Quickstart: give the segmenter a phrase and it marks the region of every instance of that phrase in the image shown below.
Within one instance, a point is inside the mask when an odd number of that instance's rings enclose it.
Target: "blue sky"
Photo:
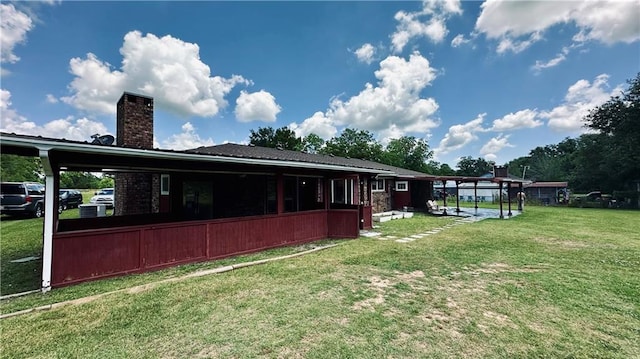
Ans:
[[[416,2],[10,2],[1,1],[2,41],[0,131],[88,141],[93,133],[115,134],[115,105],[123,90],[155,97],[155,145],[161,148],[184,149],[229,142],[247,143],[250,129],[289,126],[301,137],[313,132],[328,140],[347,127],[371,131],[382,144],[405,134],[427,140],[436,160],[454,166],[461,156],[483,157],[501,164],[528,153],[532,149],[585,133],[580,120],[592,108],[617,95],[640,70],[640,1],[525,2],[513,1],[462,2],[452,0]]]

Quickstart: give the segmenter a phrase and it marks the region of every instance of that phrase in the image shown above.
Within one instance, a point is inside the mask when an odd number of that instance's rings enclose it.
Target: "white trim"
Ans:
[[[53,204],[57,203],[54,196],[56,191],[54,191],[55,185],[54,177],[47,150],[40,150],[39,155],[45,174],[45,207],[43,233],[42,276],[41,289],[43,293],[51,290],[52,264],[52,246],[55,209]]]
[[[395,184],[395,191],[400,192],[405,192],[409,190],[409,186],[408,181],[396,181]],[[399,185],[402,184],[404,185],[404,189],[402,189],[398,188],[398,184]]]

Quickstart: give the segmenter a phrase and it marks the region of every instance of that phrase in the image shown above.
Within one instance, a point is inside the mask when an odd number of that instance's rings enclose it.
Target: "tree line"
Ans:
[[[636,184],[640,179],[640,73],[628,81],[628,88],[619,95],[613,97],[603,104],[591,110],[583,120],[588,132],[576,138],[567,138],[559,143],[535,148],[526,156],[515,159],[507,163],[510,175],[536,181],[567,181],[574,192],[585,192],[596,190],[607,192],[636,192]],[[301,138],[287,127],[276,129],[268,127],[251,130],[249,139],[252,145],[278,148],[369,160],[435,175],[481,176],[491,172],[495,163],[482,158],[464,157],[459,160],[455,170],[445,163],[433,161],[433,153],[425,140],[409,136],[392,139],[385,147],[377,141],[371,132],[347,128],[339,135],[326,141],[314,134]]]
[[[597,190],[608,193],[616,192],[630,192],[625,194],[621,193],[621,197],[633,197],[632,193],[637,193],[637,183],[640,179],[640,72],[635,78],[628,80],[628,88],[619,95],[613,97],[603,104],[593,109],[583,119],[585,127],[592,130],[576,138],[565,138],[561,143],[534,148],[527,155],[508,162],[510,173],[518,176],[525,172],[527,178],[539,181],[567,181],[575,193]]]

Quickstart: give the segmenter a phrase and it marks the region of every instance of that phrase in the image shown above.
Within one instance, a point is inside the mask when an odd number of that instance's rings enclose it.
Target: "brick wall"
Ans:
[[[117,103],[117,135],[116,144],[121,147],[153,149],[153,98],[125,92]],[[159,198],[160,194],[158,174],[142,173],[117,173],[115,177],[115,215],[128,215],[150,213],[157,213],[159,209]]]
[[[117,135],[116,144],[122,147],[126,147],[150,149],[153,148],[153,99],[149,97],[137,95],[125,92],[121,97],[117,104]]]

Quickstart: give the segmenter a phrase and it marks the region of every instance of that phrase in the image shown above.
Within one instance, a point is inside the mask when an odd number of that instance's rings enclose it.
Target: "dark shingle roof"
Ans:
[[[275,160],[282,161],[301,162],[351,167],[388,171],[396,173],[400,177],[431,177],[428,174],[387,165],[371,161],[327,155],[306,153],[298,151],[286,150],[248,145],[243,145],[229,143],[225,144],[207,147],[199,147],[185,152],[231,157]]]
[[[183,151],[160,149],[130,149],[143,151],[139,154],[151,155],[156,154],[169,158],[183,154],[210,156],[255,160],[261,160],[290,162],[282,165],[291,166],[291,162],[298,162],[312,165],[326,165],[343,167],[347,170],[356,168],[366,170],[374,173],[379,170],[381,175],[394,176],[402,178],[414,178],[433,179],[432,175],[366,160],[357,159],[287,150],[229,143],[221,145],[199,148]],[[110,153],[108,154],[118,153],[119,150],[126,151],[131,150],[123,147],[94,144],[84,141],[77,141],[62,139],[48,138],[40,136],[22,135],[0,132],[0,145],[6,140],[14,139],[23,144],[29,144],[30,150],[34,150],[38,146],[34,146],[34,142],[52,144],[59,144],[66,148],[68,144],[77,150],[79,144],[81,148],[99,150],[91,152]]]

